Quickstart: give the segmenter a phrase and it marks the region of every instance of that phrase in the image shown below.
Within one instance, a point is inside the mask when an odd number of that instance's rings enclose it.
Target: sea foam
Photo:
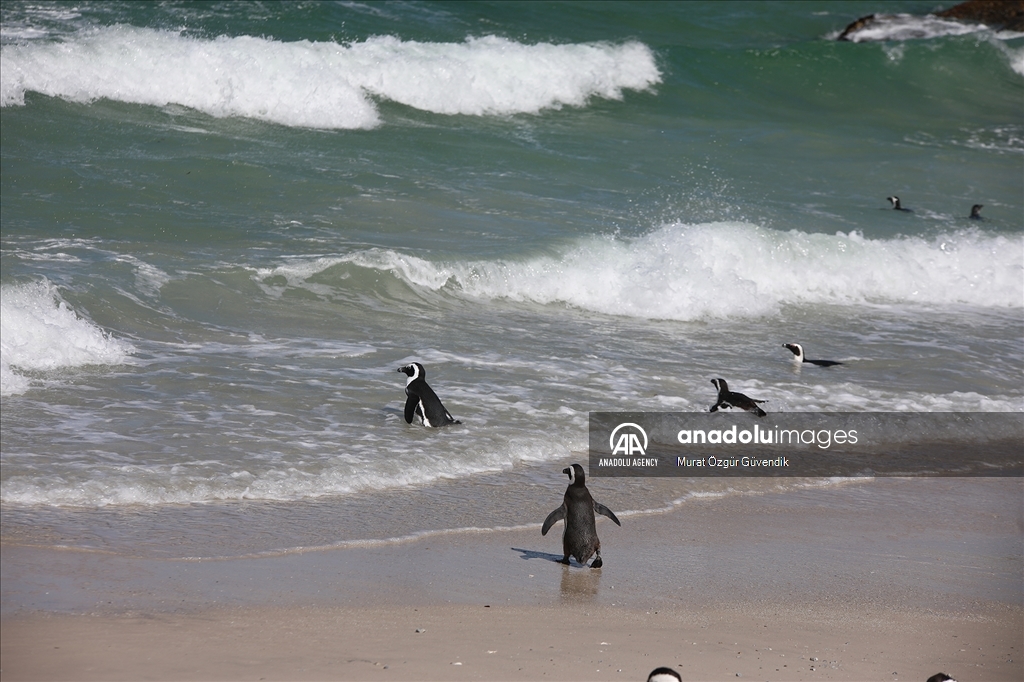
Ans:
[[[963,22],[941,18],[933,15],[889,14],[876,14],[871,21],[866,23],[863,27],[849,34],[846,39],[852,42],[877,42],[913,40],[964,35],[989,30],[984,24]]]
[[[30,388],[30,381],[17,370],[43,371],[88,365],[122,363],[134,350],[131,344],[113,337],[90,321],[79,316],[60,296],[55,286],[47,280],[37,282],[3,286],[0,291],[0,394],[4,396],[23,393]]]
[[[178,104],[218,117],[248,117],[290,126],[318,128],[371,128],[380,124],[374,96],[430,112],[479,116],[530,113],[563,106],[583,106],[593,97],[620,99],[624,89],[644,90],[661,81],[652,50],[639,42],[578,44],[524,44],[496,36],[469,38],[463,43],[415,42],[384,35],[349,44],[305,41],[287,42],[248,36],[197,39],[170,32],[122,25],[81,31],[62,42],[26,42],[1,48],[0,106],[24,105],[27,90],[82,103],[102,98],[158,106]]]
[[[815,234],[767,229],[747,223],[727,222],[691,225],[671,223],[630,241],[610,236],[582,238],[558,253],[519,260],[435,262],[391,250],[375,249],[257,272],[256,279],[285,274],[291,286],[301,286],[307,276],[342,262],[391,273],[414,286],[478,298],[567,305],[596,312],[642,318],[682,320],[771,315],[787,304],[825,304],[844,305],[895,303],[1021,308],[1024,304],[1024,237],[963,230],[930,237],[870,239],[858,233]]]

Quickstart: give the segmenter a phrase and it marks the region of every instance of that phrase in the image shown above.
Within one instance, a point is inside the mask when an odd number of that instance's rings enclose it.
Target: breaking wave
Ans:
[[[47,280],[16,285],[4,285],[0,291],[0,325],[2,332],[0,343],[0,395],[4,396],[25,393],[32,382],[18,370],[45,371],[89,365],[120,364],[135,350],[131,344],[113,337],[90,321],[79,316],[60,296],[55,286]]]
[[[524,44],[496,36],[469,38],[461,44],[406,41],[388,35],[349,44],[304,41],[286,42],[249,36],[197,39],[174,32],[120,25],[82,31],[61,42],[27,42],[2,47],[0,106],[24,105],[27,90],[76,102],[90,102],[101,98],[157,106],[177,104],[218,117],[247,117],[289,126],[328,129],[373,128],[381,123],[373,98],[386,99],[432,113],[480,116],[531,113],[564,106],[584,106],[592,98],[621,99],[624,89],[645,90],[661,81],[652,51],[642,43]]]
[[[1024,237],[988,234],[970,229],[929,237],[870,239],[858,233],[814,234],[766,229],[747,223],[730,222],[692,225],[668,224],[632,241],[609,236],[584,238],[556,254],[526,259],[441,263],[386,249],[370,249],[343,256],[312,259],[257,271],[254,278],[261,282],[282,275],[290,286],[308,287],[307,278],[341,263],[392,273],[412,286],[479,298],[566,305],[596,312],[642,318],[682,320],[770,315],[786,304],[824,304],[847,305],[882,303],[958,304],[987,307],[1023,307],[1024,295]]]

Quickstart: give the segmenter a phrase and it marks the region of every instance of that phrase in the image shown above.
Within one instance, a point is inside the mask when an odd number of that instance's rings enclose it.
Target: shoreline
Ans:
[[[559,534],[540,537],[539,528],[435,536],[394,544],[245,559],[173,561],[4,544],[3,553],[2,675],[6,679],[642,679],[657,665],[675,665],[685,679],[754,678],[758,679],[923,680],[941,670],[961,680],[1008,680],[1024,678],[1024,631],[1021,479],[884,479],[858,485],[689,501],[668,514],[631,516],[621,528],[599,521],[605,565],[601,570],[561,566]]]

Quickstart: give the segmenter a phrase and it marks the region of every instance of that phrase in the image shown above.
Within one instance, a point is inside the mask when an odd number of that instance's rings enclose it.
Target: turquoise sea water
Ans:
[[[1024,400],[1024,37],[976,26],[921,24],[922,38],[836,42],[835,35],[853,19],[877,11],[925,16],[934,2],[724,3],[59,3],[5,2],[0,8],[0,230],[2,234],[2,500],[5,536],[80,546],[157,546],[183,555],[261,551],[466,527],[537,523],[559,499],[564,464],[582,458],[590,410],[706,410],[714,401],[713,377],[767,401],[769,411],[1022,411]],[[769,484],[704,481],[605,484],[614,509],[654,509],[693,496]],[[413,360],[426,365],[428,380],[463,426],[436,432],[403,423],[404,377],[395,369]],[[794,341],[844,367],[796,371],[781,343]],[[517,494],[483,518],[466,512],[468,501],[492,497],[498,485]],[[891,211],[889,195],[898,195],[912,212]],[[225,522],[237,529],[227,550],[221,540]],[[983,221],[968,220],[972,204],[983,204]]]

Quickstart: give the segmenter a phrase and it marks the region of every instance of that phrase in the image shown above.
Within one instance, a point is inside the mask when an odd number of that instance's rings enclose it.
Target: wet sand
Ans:
[[[173,561],[3,543],[2,675],[4,679],[642,679],[659,664],[675,666],[685,679],[753,679],[923,680],[941,669],[960,680],[1024,680],[1024,563],[1024,490],[1020,479],[888,479],[833,488],[691,501],[672,513],[628,517],[621,528],[599,521],[605,564],[601,570],[559,565],[559,534],[541,537],[538,529],[433,536],[400,543],[227,560]]]

